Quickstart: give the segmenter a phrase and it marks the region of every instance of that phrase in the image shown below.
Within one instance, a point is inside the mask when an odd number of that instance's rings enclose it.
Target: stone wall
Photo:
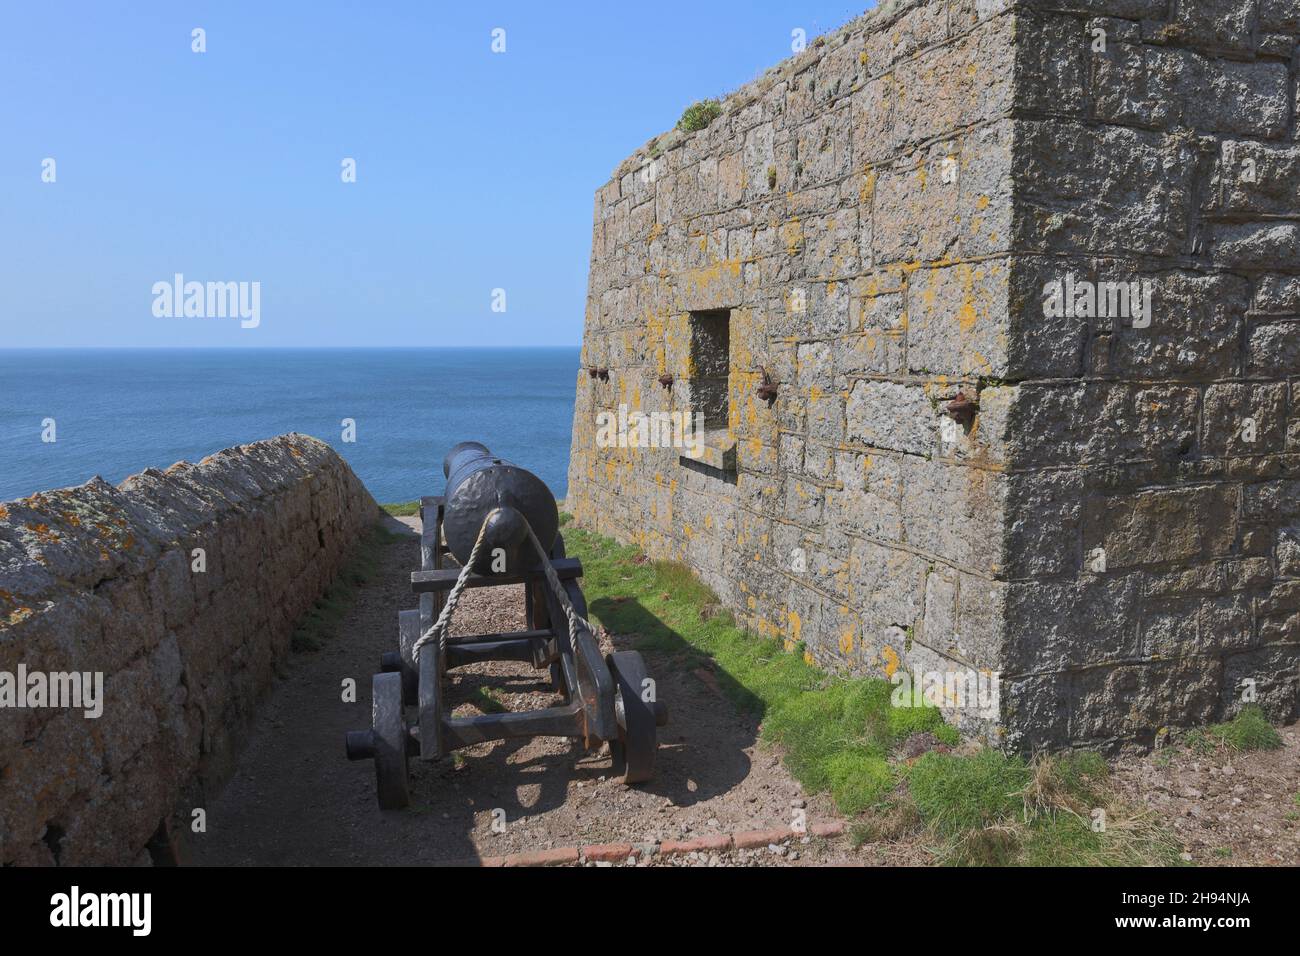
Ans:
[[[1001,674],[1000,717],[963,723],[1017,747],[1150,744],[1162,727],[1205,722],[1235,706],[1241,676],[1253,676],[1274,717],[1295,717],[1297,650],[1294,457],[1291,377],[1300,375],[1296,149],[1296,3],[1157,0],[906,0],[883,4],[727,98],[722,115],[701,132],[660,136],[629,158],[597,194],[589,292],[570,472],[569,506],[581,523],[694,567],[749,627],[836,669],[863,674],[976,670]],[[728,418],[699,455],[676,447],[601,447],[599,413],[699,411],[717,370],[698,365],[710,310],[727,310]],[[1044,293],[1068,275],[1079,281],[1151,280],[1152,322],[1053,314]],[[1254,443],[1237,438],[1246,410],[1257,411]],[[1253,158],[1257,181],[1244,188],[1231,172]],[[973,418],[951,402],[977,400]]]
[[[224,779],[257,700],[285,661],[294,625],[327,588],[357,538],[377,518],[377,506],[344,461],[323,442],[296,433],[222,451],[197,464],[179,463],[164,471],[149,469],[115,487],[101,480],[0,505],[0,672],[103,672],[103,715],[88,719],[80,709],[0,709],[0,864],[125,863],[150,859],[145,849],[182,794]],[[203,550],[204,570],[197,571],[195,548]]]
[[[1004,374],[1017,382],[1007,431],[1009,467],[1005,671],[1033,676],[1015,683],[1006,720],[1031,743],[1152,743],[1164,727],[1205,723],[1234,711],[1251,679],[1260,703],[1275,720],[1295,720],[1300,658],[1300,404],[1300,239],[1300,153],[1295,115],[1300,4],[1297,0],[1140,0],[1085,2],[1062,0],[1019,16],[1016,147],[1014,153],[1014,267],[1011,340],[1019,345]],[[1149,282],[1151,322],[1093,316],[1045,318],[1043,289],[1068,275],[1092,282]]]

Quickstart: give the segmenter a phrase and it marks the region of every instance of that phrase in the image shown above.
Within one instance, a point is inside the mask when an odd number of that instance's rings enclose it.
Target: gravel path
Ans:
[[[1222,747],[1208,754],[1173,748],[1156,754],[1119,761],[1112,777],[1130,805],[1151,810],[1166,823],[1184,846],[1186,858],[1198,865],[1246,866],[1300,865],[1300,724],[1278,729],[1284,746],[1279,749],[1236,754]]]
[[[371,680],[381,652],[396,646],[397,609],[416,606],[407,577],[418,564],[418,518],[388,520],[404,537],[386,549],[379,574],[346,616],[341,634],[319,652],[295,655],[290,672],[260,709],[234,778],[208,805],[208,832],[191,837],[191,862],[210,865],[429,864],[595,843],[650,843],[710,834],[791,826],[796,805],[804,804],[809,822],[838,818],[826,797],[807,797],[770,749],[758,746],[755,719],[737,713],[707,676],[682,672],[669,660],[647,655],[647,665],[671,711],[671,724],[661,729],[656,780],[630,789],[608,779],[609,757],[584,753],[574,741],[547,739],[485,743],[433,765],[412,761],[411,809],[388,814],[377,810],[372,764],[345,760],[343,732],[369,726]],[[545,706],[556,700],[543,676],[526,665],[495,663],[455,671],[449,695],[459,714],[476,711],[466,699],[480,686],[511,710]],[[672,860],[671,865],[796,865],[857,862],[840,839]],[[457,611],[452,634],[523,628],[522,586],[467,591]],[[342,703],[341,684],[348,677],[357,680],[358,702]],[[494,810],[504,811],[504,832],[493,831]]]

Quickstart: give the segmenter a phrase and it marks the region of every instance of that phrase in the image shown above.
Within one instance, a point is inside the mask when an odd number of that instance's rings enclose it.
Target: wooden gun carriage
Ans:
[[[629,785],[653,778],[658,728],[667,722],[667,712],[638,652],[620,651],[603,656],[586,618],[587,608],[580,586],[581,561],[566,556],[554,497],[538,477],[495,456],[479,442],[461,442],[444,459],[445,495],[421,498],[421,569],[411,574],[412,589],[420,598],[419,609],[398,611],[398,649],[381,655],[381,671],[372,678],[372,727],[345,735],[348,759],[374,761],[380,809],[401,809],[409,804],[408,759],[436,760],[458,749],[497,739],[546,736],[577,739],[589,752],[607,743],[615,775]],[[563,703],[537,710],[452,717],[447,702],[447,676],[452,669],[483,661],[520,661],[549,672],[550,684]],[[457,598],[464,589],[524,584],[526,630],[450,638],[447,634]],[[454,558],[458,566],[445,566],[446,557]]]

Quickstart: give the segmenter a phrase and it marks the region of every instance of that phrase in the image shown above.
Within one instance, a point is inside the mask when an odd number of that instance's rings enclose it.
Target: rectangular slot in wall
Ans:
[[[728,425],[730,378],[730,310],[720,309],[690,313],[690,355],[692,374],[690,382],[691,412],[703,415],[705,431],[725,430]]]

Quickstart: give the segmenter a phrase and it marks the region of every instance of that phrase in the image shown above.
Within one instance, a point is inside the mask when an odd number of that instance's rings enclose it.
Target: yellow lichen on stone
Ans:
[[[885,660],[885,665],[884,669],[887,677],[892,677],[897,670],[900,664],[899,658],[897,653],[892,647],[885,645],[882,650],[882,655]]]
[[[30,522],[24,525],[24,528],[30,532],[42,543],[54,543],[61,539],[59,534],[51,529],[48,525],[42,522]]]
[[[28,618],[33,616],[35,611],[28,607],[20,606],[8,613],[6,620],[7,626],[16,626]]]
[[[780,235],[787,255],[794,256],[798,254],[805,241],[803,229],[799,218],[795,216],[781,226]]]
[[[737,259],[715,261],[712,265],[686,271],[684,278],[688,287],[700,291],[707,289],[712,283],[722,278],[724,272],[729,273],[732,278],[739,278],[741,271],[741,261]]]

